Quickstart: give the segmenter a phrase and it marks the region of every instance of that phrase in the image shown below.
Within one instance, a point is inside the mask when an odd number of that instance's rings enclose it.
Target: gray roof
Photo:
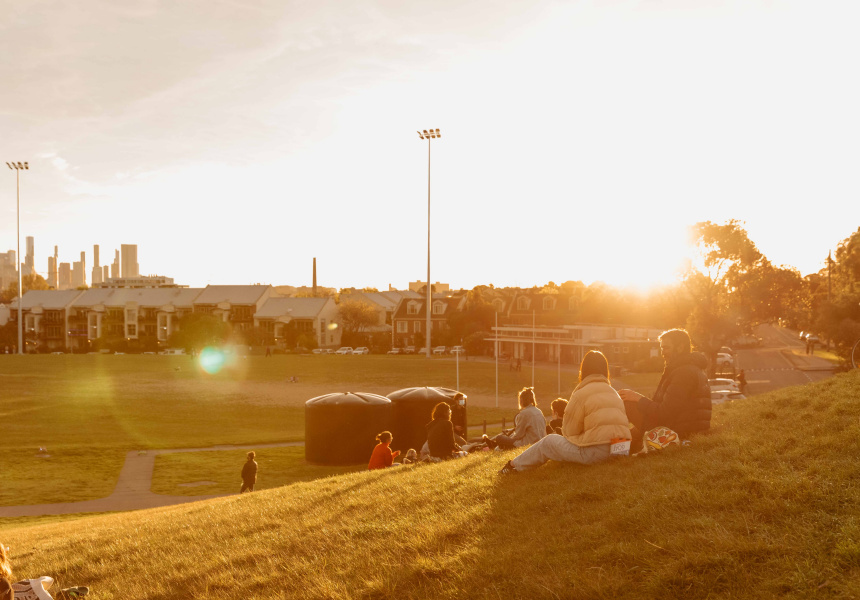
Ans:
[[[274,289],[269,285],[208,285],[199,295],[194,301],[194,304],[217,304],[223,302],[227,302],[241,305],[256,304],[265,293]]]
[[[329,301],[334,301],[329,298],[269,298],[254,315],[255,318],[278,318],[284,316],[288,316],[295,319],[315,318],[322,310]]]
[[[84,292],[80,290],[29,290],[23,296],[22,309],[29,309],[40,306],[46,309],[62,309],[70,305],[75,298]],[[11,305],[17,309],[18,305],[17,298],[12,301]]]
[[[76,307],[88,307],[102,304],[106,306],[124,306],[130,302],[134,302],[141,306],[158,307],[169,305],[191,307],[195,299],[201,292],[201,288],[166,288],[96,288],[85,291],[71,306]]]

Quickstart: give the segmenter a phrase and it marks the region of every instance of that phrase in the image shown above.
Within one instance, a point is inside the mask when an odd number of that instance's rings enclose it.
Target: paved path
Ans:
[[[0,507],[0,518],[5,517],[39,516],[97,512],[126,511],[159,507],[179,504],[224,496],[224,495],[190,496],[171,496],[152,493],[150,490],[156,455],[161,454],[184,452],[219,451],[295,446],[303,446],[305,442],[291,442],[287,443],[263,444],[244,446],[225,445],[202,448],[169,449],[128,452],[113,493],[108,497],[87,501],[6,507]]]

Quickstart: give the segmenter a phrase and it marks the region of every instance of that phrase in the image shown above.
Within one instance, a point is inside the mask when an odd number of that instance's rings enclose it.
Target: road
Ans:
[[[833,374],[833,365],[824,359],[814,356],[805,355],[805,344],[799,340],[797,332],[767,324],[758,326],[756,333],[762,340],[762,345],[752,349],[737,349],[736,361],[738,369],[744,369],[748,384],[747,395],[754,395],[794,385],[800,385],[827,378]]]

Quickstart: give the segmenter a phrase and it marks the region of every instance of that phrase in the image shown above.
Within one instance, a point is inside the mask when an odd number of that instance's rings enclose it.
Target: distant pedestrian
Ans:
[[[265,356],[267,357],[271,357],[271,348],[268,346],[267,345]]]
[[[255,451],[251,451],[247,453],[247,460],[241,471],[241,475],[243,482],[239,493],[250,492],[254,491],[258,469],[258,465],[255,459]]]
[[[522,362],[520,357],[518,357],[516,363],[516,371],[521,371],[522,366]]]
[[[741,369],[738,378],[739,389],[741,393],[745,393],[747,385],[747,381],[745,375],[744,369]]]

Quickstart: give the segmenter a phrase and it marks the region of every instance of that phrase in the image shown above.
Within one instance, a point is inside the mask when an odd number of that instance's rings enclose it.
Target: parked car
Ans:
[[[416,350],[414,346],[408,346],[403,349],[403,353],[406,354],[414,354]]]
[[[335,350],[330,348],[324,350],[324,354],[332,355],[335,354]]]
[[[734,392],[740,392],[739,385],[735,380],[726,378],[717,378],[708,380],[709,385],[712,392],[717,391],[726,390]]]
[[[444,355],[447,351],[447,347],[445,346],[438,346],[433,349],[433,354],[440,355]]]
[[[465,354],[465,350],[463,346],[454,346],[451,350],[452,355],[453,354]]]
[[[352,347],[340,347],[335,353],[335,354],[342,355],[349,355],[353,354],[353,350]]]
[[[801,331],[800,330],[798,337],[798,339],[802,341],[805,339],[806,335],[809,335],[809,332]]]
[[[318,348],[316,348],[312,350],[312,354],[318,354],[316,355],[325,354],[325,349]]]
[[[719,348],[718,352],[720,353],[724,353],[729,354],[734,356],[736,354],[734,350],[732,348],[725,346],[723,346]]]
[[[363,355],[369,354],[370,352],[369,348],[365,347],[358,347],[353,350],[352,354],[356,354]]]
[[[735,392],[728,390],[719,390],[717,391],[712,391],[711,394],[712,405],[720,404],[731,401],[745,399],[745,395],[739,392]]]
[[[805,341],[808,343],[817,343],[821,340],[817,336],[811,333],[807,333],[805,337]]]
[[[395,355],[404,353],[402,352],[404,351],[400,348],[393,348],[386,353],[388,354]]]
[[[729,354],[725,353],[718,353],[717,355],[716,362],[717,366],[726,365],[733,365],[734,361],[733,357]]]

